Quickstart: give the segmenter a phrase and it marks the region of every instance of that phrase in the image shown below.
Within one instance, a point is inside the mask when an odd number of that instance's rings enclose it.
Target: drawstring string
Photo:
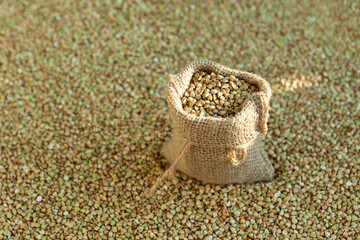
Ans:
[[[247,155],[247,149],[243,148],[245,149],[240,148],[239,150],[241,151],[241,155],[239,159],[238,160],[236,154],[235,149],[230,149],[229,156],[230,154],[230,161],[234,166],[238,166],[238,165],[243,163]]]
[[[169,177],[172,177],[174,174],[175,173],[177,164],[179,163],[182,158],[183,160],[183,156],[190,146],[191,145],[187,142],[183,147],[178,156],[170,168],[168,168],[162,176],[158,178],[154,185],[149,189],[148,188],[145,192],[146,197],[150,197],[156,190],[159,186],[161,182]]]

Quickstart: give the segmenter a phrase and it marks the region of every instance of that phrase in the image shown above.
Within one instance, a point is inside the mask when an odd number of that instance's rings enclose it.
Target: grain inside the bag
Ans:
[[[237,78],[233,75],[225,76],[212,72],[210,73],[202,71],[198,71],[193,76],[187,90],[184,94],[181,100],[183,108],[187,113],[195,115],[199,117],[209,117],[209,116],[222,118],[223,117],[231,117],[241,110],[241,107],[248,95],[257,91],[258,91],[258,88],[242,79]]]

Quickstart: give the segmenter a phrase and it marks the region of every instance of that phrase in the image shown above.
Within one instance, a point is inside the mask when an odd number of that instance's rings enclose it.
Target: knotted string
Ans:
[[[234,166],[238,166],[238,165],[243,163],[247,155],[247,149],[245,148],[240,148],[239,150],[241,151],[241,155],[239,159],[238,160],[236,154],[235,149],[232,148],[229,153],[230,157],[230,161]]]
[[[189,148],[190,147],[190,143],[186,142],[175,161],[173,163],[165,172],[162,176],[158,178],[154,185],[149,189],[148,188],[145,192],[146,197],[150,197],[156,190],[159,186],[161,182],[169,177],[172,177],[174,174],[175,173],[177,164],[183,159],[183,156]]]

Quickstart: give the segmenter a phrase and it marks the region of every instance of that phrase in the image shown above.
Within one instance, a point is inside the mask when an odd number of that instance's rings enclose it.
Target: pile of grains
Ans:
[[[359,1],[328,1],[322,5],[310,0],[298,1],[218,1],[222,4],[205,4],[201,1],[173,1],[164,8],[162,1],[104,1],[96,0],[10,1],[0,3],[0,240],[41,239],[107,239],[112,240],[133,239],[138,240],[169,239],[281,239],[345,239],[360,240],[360,123],[359,119],[360,51],[358,23]],[[273,91],[268,133],[264,142],[276,172],[275,180],[269,183],[216,185],[202,183],[177,172],[177,178],[166,180],[151,198],[145,198],[144,193],[163,172],[166,165],[162,163],[158,151],[171,133],[172,127],[166,102],[166,74],[179,71],[197,56],[203,56],[233,68],[261,74],[270,84]],[[243,24],[234,25],[234,18]]]
[[[181,100],[183,108],[186,112],[201,117],[207,117],[211,116],[220,118],[233,116],[240,111],[242,105],[248,95],[258,90],[256,86],[251,85],[247,82],[232,75],[228,77],[213,73],[208,73],[201,71],[194,73],[194,75],[187,90]]]

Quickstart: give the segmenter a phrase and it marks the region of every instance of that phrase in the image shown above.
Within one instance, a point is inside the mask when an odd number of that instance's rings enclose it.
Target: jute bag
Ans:
[[[176,75],[168,75],[167,100],[171,118],[174,124],[173,137],[161,148],[161,153],[171,166],[146,193],[148,197],[154,193],[162,180],[173,175],[176,169],[204,183],[226,184],[231,183],[247,183],[273,180],[274,170],[263,147],[262,139],[267,132],[267,122],[271,92],[270,86],[263,78],[250,73],[232,69],[213,62],[200,60],[192,63],[182,72]],[[182,109],[181,98],[189,86],[192,76],[198,71],[212,72],[226,76],[232,75],[258,87],[259,91],[248,95],[240,111],[235,116],[226,118],[200,117],[187,113]]]

